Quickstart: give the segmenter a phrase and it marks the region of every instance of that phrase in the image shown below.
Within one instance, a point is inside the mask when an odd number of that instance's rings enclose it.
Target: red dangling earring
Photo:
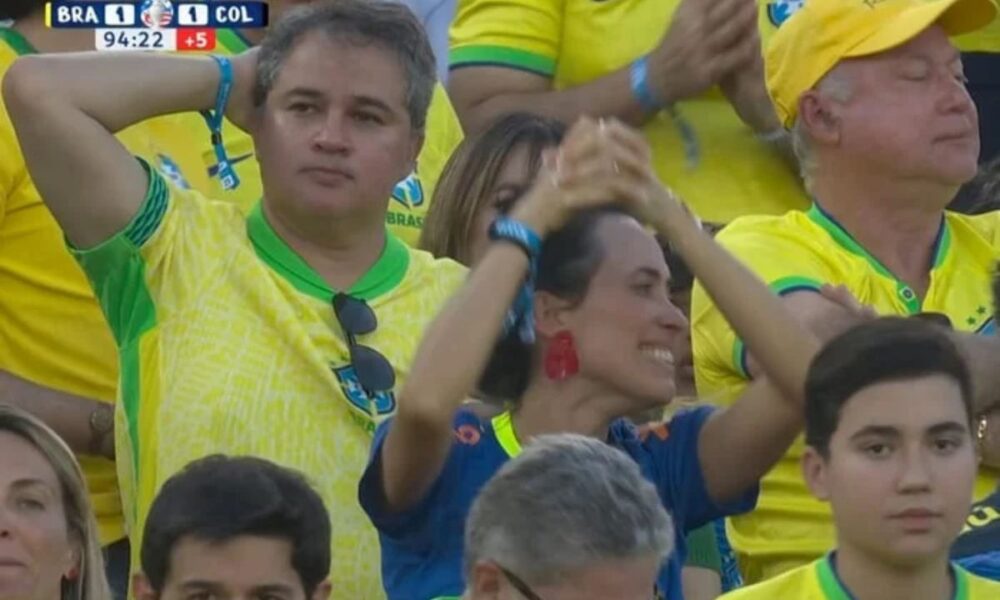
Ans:
[[[544,367],[546,375],[551,379],[557,381],[563,381],[579,372],[579,361],[572,334],[565,330],[557,333],[554,337],[546,353],[544,360]]]

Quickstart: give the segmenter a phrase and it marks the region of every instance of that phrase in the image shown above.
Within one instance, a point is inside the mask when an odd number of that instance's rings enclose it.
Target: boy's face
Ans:
[[[141,574],[135,577],[134,594],[140,600],[306,600],[303,584],[292,564],[292,545],[288,540],[251,536],[241,536],[222,542],[210,542],[191,537],[180,538],[171,551],[168,572],[161,591],[155,591]],[[308,600],[326,600],[330,592],[330,585],[324,582]]]
[[[970,507],[977,460],[959,385],[943,375],[881,383],[862,389],[843,405],[838,426],[831,439],[828,458],[823,458],[814,448],[807,448],[803,460],[803,473],[814,495],[831,503],[840,550],[848,549],[884,563],[901,567],[914,566],[944,556],[961,529]]]

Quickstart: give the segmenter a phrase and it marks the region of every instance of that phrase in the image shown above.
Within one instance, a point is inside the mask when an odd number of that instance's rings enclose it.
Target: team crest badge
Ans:
[[[387,416],[393,413],[396,407],[396,399],[393,391],[379,392],[374,395],[369,394],[361,385],[352,365],[342,367],[333,369],[343,392],[345,396],[352,405],[368,415]]]
[[[398,183],[393,191],[392,198],[407,208],[419,207],[423,204],[425,199],[422,184],[419,177],[416,172],[412,172],[406,179]]]
[[[157,159],[158,169],[165,178],[177,188],[186,190],[191,187],[184,176],[180,168],[172,159],[167,156],[162,154],[157,154]]]
[[[789,18],[802,8],[806,0],[773,0],[767,4],[767,13],[770,21],[775,27],[779,27]]]

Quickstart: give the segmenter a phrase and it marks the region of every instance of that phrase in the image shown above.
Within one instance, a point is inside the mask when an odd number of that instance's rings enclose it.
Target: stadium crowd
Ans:
[[[1,0],[0,28],[0,600],[648,600],[846,600],[998,600],[1000,595],[1000,20],[993,0],[270,0],[267,30],[219,30],[215,51],[203,54],[93,52],[94,31],[49,29],[44,0]]]

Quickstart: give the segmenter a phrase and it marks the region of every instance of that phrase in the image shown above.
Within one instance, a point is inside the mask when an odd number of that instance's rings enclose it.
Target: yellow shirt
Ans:
[[[860,302],[874,307],[882,315],[908,315],[923,311],[948,314],[956,329],[987,334],[995,333],[990,286],[992,270],[1000,254],[1000,211],[972,217],[948,213],[942,221],[930,277],[930,286],[922,303],[908,286],[898,281],[836,222],[816,205],[807,212],[792,211],[781,217],[747,217],[731,223],[716,238],[780,295],[802,290],[817,290],[822,283],[844,284]],[[763,480],[757,510],[730,520],[729,535],[749,582],[768,577],[789,566],[799,565],[814,559],[836,544],[829,506],[814,499],[805,486],[798,465],[803,446],[800,438],[777,466]],[[692,339],[697,387],[701,397],[730,402],[746,387],[746,349],[704,291],[697,283],[692,296]],[[997,486],[996,474],[981,474],[977,483],[977,497],[983,497]]]
[[[619,69],[658,46],[680,1],[676,0],[619,0],[611,3],[588,0],[459,0],[451,31],[450,68],[469,66],[501,66],[534,73],[551,79],[556,90],[583,85]],[[778,155],[757,140],[716,88],[700,96],[678,103],[679,110],[694,128],[700,151],[700,162],[692,168],[686,163],[684,146],[675,123],[664,113],[652,119],[642,129],[653,150],[656,168],[660,178],[678,192],[704,220],[726,222],[744,214],[780,214],[791,208],[805,208],[808,202],[797,175]]]
[[[795,569],[762,583],[736,590],[722,596],[722,600],[851,600],[855,598],[840,579],[828,556],[812,563]],[[1000,597],[1000,584],[974,575],[952,564],[955,586],[954,600],[993,600]]]
[[[396,393],[369,394],[362,390],[351,367],[349,350],[331,306],[332,290],[271,228],[259,207],[246,216],[231,202],[210,201],[197,192],[172,189],[154,172],[143,207],[126,229],[96,248],[76,253],[96,291],[120,347],[122,370],[116,433],[119,476],[135,561],[148,508],[160,486],[192,460],[214,453],[260,456],[304,473],[324,499],[332,517],[333,599],[382,598],[378,537],[357,501],[357,484],[366,465],[374,426],[395,412]],[[379,350],[395,368],[398,386],[405,382],[416,347],[428,322],[464,278],[464,267],[409,248],[389,233],[383,256],[348,292],[367,301],[378,317],[378,329],[357,342]]]
[[[802,6],[808,0],[758,0],[760,8],[759,21],[762,41],[766,44],[773,32]],[[955,37],[953,41],[960,50],[967,52],[1000,52],[1000,19],[995,19],[990,25],[978,31]]]
[[[42,201],[28,173],[11,123],[4,107],[0,101],[0,369],[49,388],[109,403],[114,401],[118,371],[114,342],[88,283],[81,270],[66,250],[61,230]],[[122,538],[124,534],[119,495],[113,462],[100,458],[79,456],[98,522],[101,541],[106,544]],[[117,136],[132,152],[145,158],[177,182],[185,180],[172,157],[183,139],[175,133],[171,139],[160,138],[158,126],[145,121],[122,132]],[[26,40],[13,30],[0,27],[0,79],[18,55],[35,52]]]
[[[446,162],[464,135],[449,98],[440,84],[435,84],[426,124],[426,138],[414,172],[396,186],[391,198],[386,218],[386,225],[398,238],[415,247],[418,242],[434,189]],[[234,162],[234,167],[241,183],[236,189],[225,191],[215,173],[216,158],[209,140],[209,131],[202,117],[194,112],[173,116],[175,128],[182,130],[199,141],[200,162],[194,167],[183,165],[185,171],[197,169],[207,182],[206,187],[195,187],[212,198],[234,202],[248,213],[263,195],[263,187],[251,137],[228,121],[224,123],[223,138],[229,159]],[[233,30],[218,30],[216,53],[233,55],[244,51],[249,47],[246,41]]]

